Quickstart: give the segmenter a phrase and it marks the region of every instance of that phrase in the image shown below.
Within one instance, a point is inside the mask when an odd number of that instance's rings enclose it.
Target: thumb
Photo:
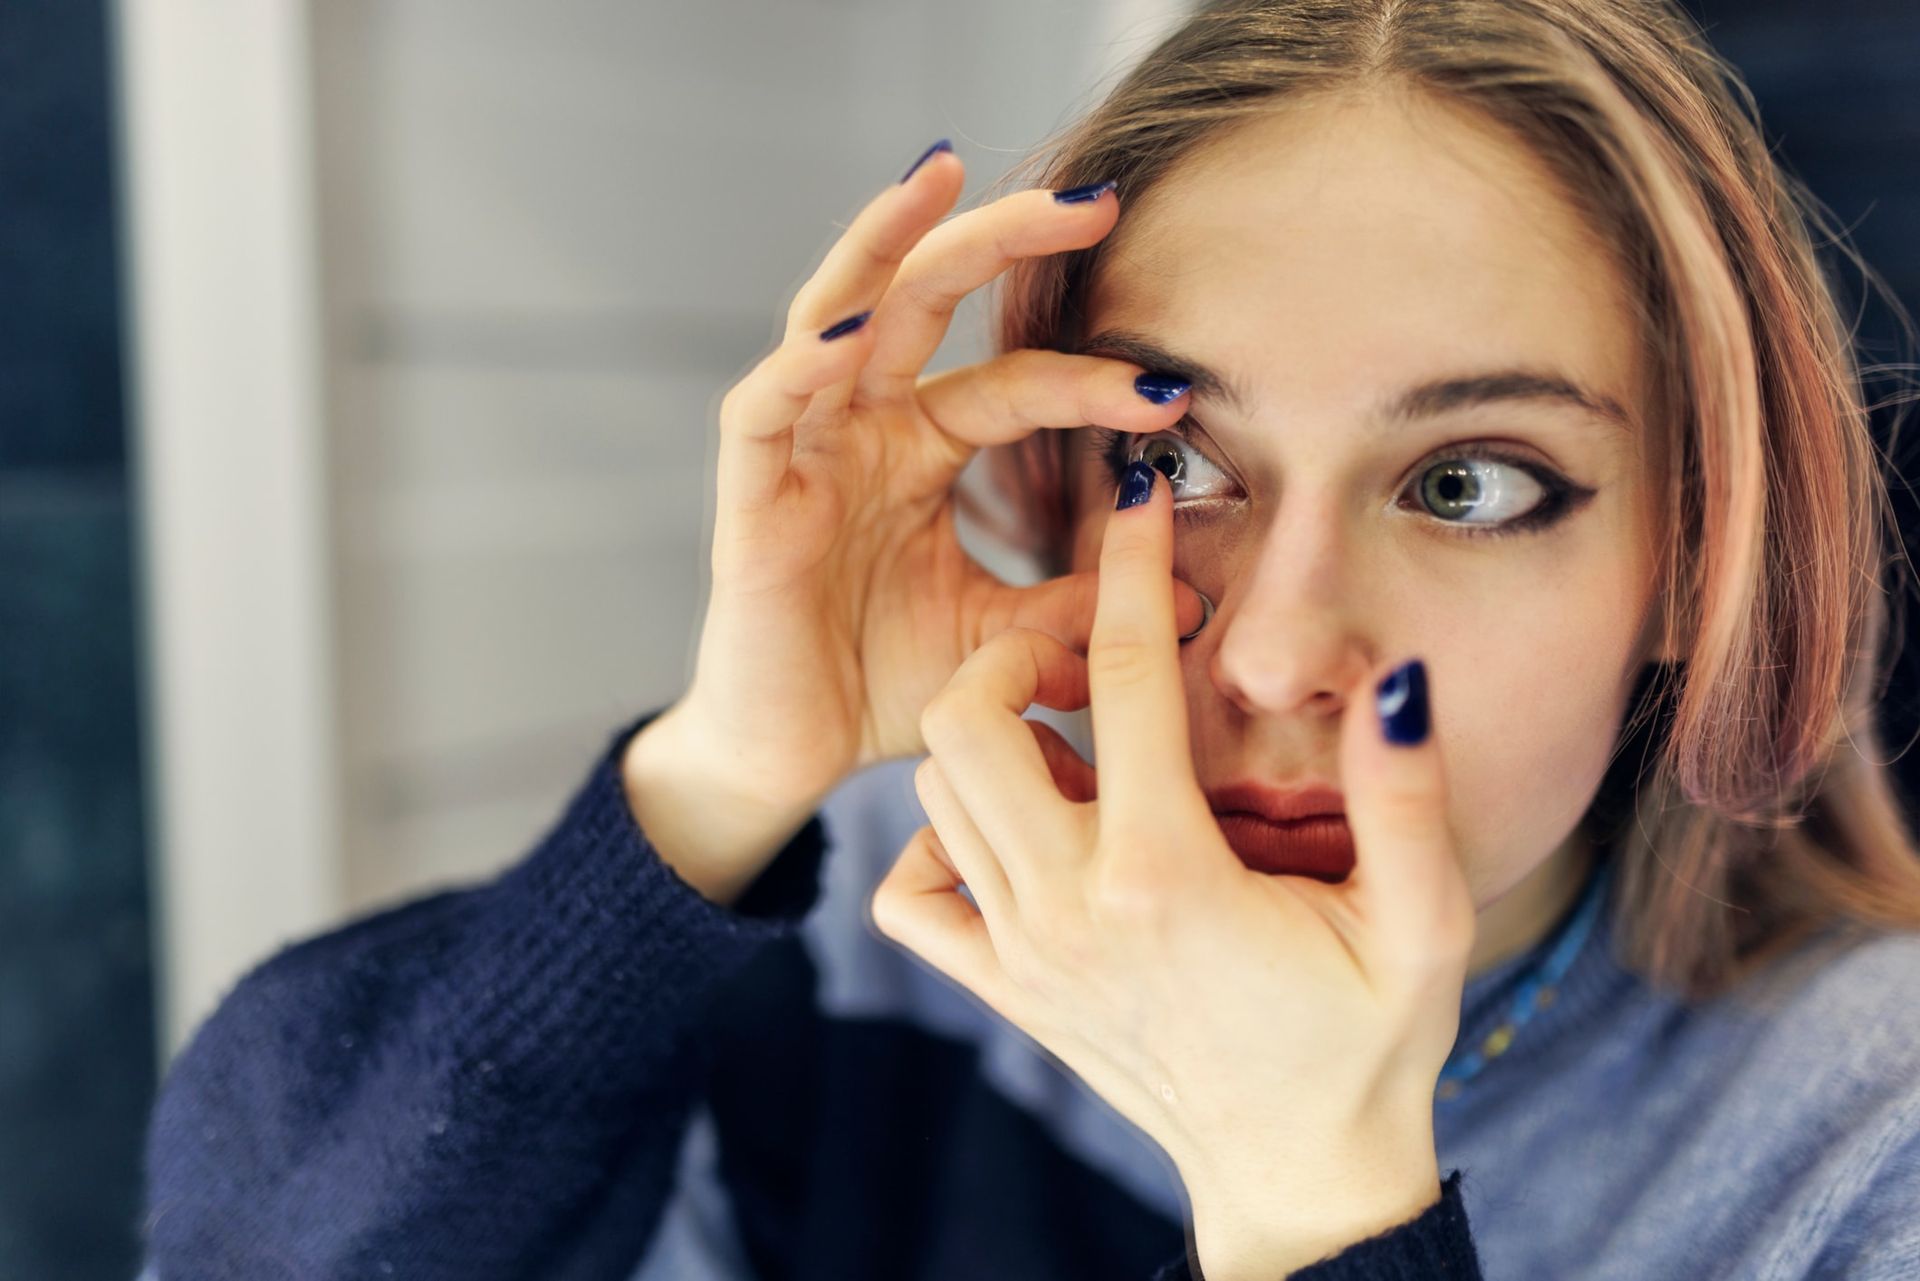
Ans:
[[[1449,821],[1445,770],[1433,724],[1427,668],[1418,658],[1371,672],[1349,698],[1341,726],[1341,776],[1357,861],[1349,883],[1355,907],[1364,920],[1373,960],[1392,969],[1421,971],[1470,949],[1474,924],[1473,904]]]
[[[998,632],[1017,625],[1045,632],[1082,654],[1088,649],[1096,610],[1099,575],[1097,569],[1063,575],[1025,588],[1000,584],[988,608],[982,612],[972,644],[974,649]],[[1176,576],[1174,580],[1175,605],[1179,634],[1184,635],[1198,629],[1207,611],[1198,592]]]

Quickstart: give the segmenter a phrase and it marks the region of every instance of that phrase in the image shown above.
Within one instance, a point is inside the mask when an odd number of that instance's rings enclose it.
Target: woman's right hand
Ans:
[[[976,450],[1017,440],[1042,427],[1073,428],[1095,423],[1130,432],[1164,431],[1185,412],[1186,396],[1156,404],[1133,386],[1141,366],[1102,357],[1023,349],[922,379],[961,298],[997,277],[1016,260],[1090,246],[1113,229],[1119,212],[1113,192],[1066,204],[1046,190],[1025,190],[941,222],[963,188],[963,165],[950,150],[937,150],[906,178],[870,200],[790,303],[784,340],[725,394],[719,413],[718,501],[711,560],[712,590],[690,687],[669,712],[677,751],[728,773],[736,789],[793,813],[809,810],[851,772],[877,761],[922,754],[921,712],[971,650],[1007,626],[1037,627],[1084,651],[1094,611],[1097,575],[1091,570],[1027,587],[1009,586],[969,557],[957,539],[952,489]],[[1180,586],[1181,621],[1196,627],[1203,609],[1195,592]],[[867,310],[871,319],[839,337],[822,335]]]

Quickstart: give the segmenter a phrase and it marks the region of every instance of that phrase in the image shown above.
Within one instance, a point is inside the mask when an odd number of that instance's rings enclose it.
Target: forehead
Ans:
[[[1102,256],[1089,303],[1087,333],[1113,327],[1141,331],[1214,367],[1244,390],[1254,412],[1267,405],[1338,415],[1376,402],[1382,390],[1434,375],[1505,365],[1553,367],[1637,407],[1641,392],[1633,314],[1612,255],[1578,214],[1544,166],[1515,141],[1468,110],[1432,98],[1377,94],[1300,103],[1234,126],[1185,158],[1122,218]]]

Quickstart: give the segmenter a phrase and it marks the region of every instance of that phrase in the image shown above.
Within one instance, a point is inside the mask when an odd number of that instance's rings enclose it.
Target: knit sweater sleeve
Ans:
[[[281,950],[242,979],[198,1030],[168,1073],[148,1126],[144,1239],[150,1269],[163,1281],[493,1278],[614,1281],[627,1275],[656,1228],[707,1052],[699,1026],[708,993],[772,941],[793,934],[817,897],[826,832],[816,813],[731,908],[707,900],[660,859],[627,808],[618,765],[624,746],[659,710],[618,732],[560,818],[525,857],[493,881],[416,900]]]
[[[1284,1281],[1481,1281],[1481,1274],[1460,1191],[1462,1172],[1456,1169],[1441,1185],[1441,1199],[1414,1218],[1383,1233],[1354,1244],[1334,1255],[1288,1274]],[[1157,1269],[1150,1281],[1197,1281],[1199,1273],[1191,1268],[1185,1252]]]

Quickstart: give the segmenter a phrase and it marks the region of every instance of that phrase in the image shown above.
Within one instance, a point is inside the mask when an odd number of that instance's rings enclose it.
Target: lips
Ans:
[[[1245,812],[1215,814],[1221,831],[1243,864],[1251,870],[1270,875],[1299,875],[1334,883],[1345,880],[1355,865],[1355,850],[1350,828],[1344,816],[1319,816],[1277,823]]]
[[[1242,780],[1207,790],[1206,795],[1226,839],[1246,867],[1267,874],[1303,875],[1331,882],[1345,880],[1355,864],[1354,843],[1344,812],[1344,796],[1336,789],[1316,781],[1284,790],[1251,780]]]
[[[1344,813],[1344,796],[1340,791],[1318,780],[1310,780],[1293,788],[1283,789],[1250,780],[1240,780],[1206,789],[1205,795],[1211,808],[1217,813],[1238,812],[1253,814],[1275,822],[1284,822],[1307,817]]]

